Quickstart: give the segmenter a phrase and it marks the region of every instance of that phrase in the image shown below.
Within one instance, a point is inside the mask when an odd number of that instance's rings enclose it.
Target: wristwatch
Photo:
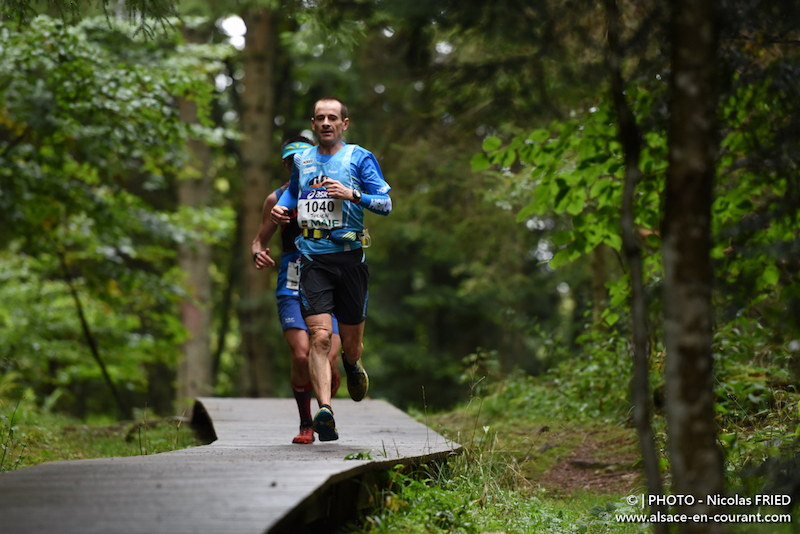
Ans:
[[[353,189],[352,192],[353,200],[356,204],[360,204],[362,198],[362,194],[359,190]]]

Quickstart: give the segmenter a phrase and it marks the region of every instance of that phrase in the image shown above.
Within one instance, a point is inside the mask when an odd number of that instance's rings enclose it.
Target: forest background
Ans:
[[[670,173],[677,154],[675,55],[686,42],[676,21],[682,3],[585,1],[417,3],[385,0],[344,2],[181,2],[179,21],[168,4],[145,3],[160,20],[131,16],[124,5],[106,7],[108,18],[53,12],[51,19],[3,2],[0,36],[0,397],[83,418],[130,417],[135,406],[166,415],[188,412],[194,395],[251,396],[290,395],[288,351],[280,331],[273,291],[277,272],[256,272],[249,253],[265,197],[286,179],[279,160],[280,140],[307,130],[314,101],[332,94],[349,104],[351,124],[345,139],[374,151],[392,188],[392,216],[366,220],[374,243],[367,253],[373,277],[364,354],[376,395],[407,408],[445,409],[463,398],[478,375],[485,386],[511,375],[546,376],[583,401],[578,409],[594,416],[626,417],[634,402],[630,386],[637,346],[655,392],[639,404],[659,411],[665,404],[665,255]],[[798,7],[791,2],[696,2],[697,6],[715,5],[712,56],[696,55],[714,85],[708,135],[714,161],[705,211],[688,202],[677,208],[711,236],[706,253],[714,276],[693,290],[714,305],[708,332],[708,390],[717,444],[734,446],[727,423],[765,424],[777,413],[794,425],[763,460],[794,451],[800,347],[798,127]],[[641,262],[639,314],[630,312],[637,292],[635,255]],[[233,29],[240,16],[248,34]],[[627,205],[630,235],[624,247]],[[691,230],[677,240],[692,241]]]

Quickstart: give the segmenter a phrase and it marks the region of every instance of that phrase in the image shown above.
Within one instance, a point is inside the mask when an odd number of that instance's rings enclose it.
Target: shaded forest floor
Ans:
[[[528,483],[554,497],[569,497],[581,493],[590,493],[597,496],[622,496],[640,492],[644,485],[643,474],[638,465],[640,455],[635,431],[623,423],[581,422],[534,416],[532,420],[499,420],[494,431],[496,438],[495,452],[508,458]],[[454,412],[435,417],[429,422],[436,430],[452,439],[467,437],[460,443],[474,446],[475,440],[484,441],[493,430],[491,426],[485,431],[483,423],[476,426],[474,419],[465,419],[464,414]]]

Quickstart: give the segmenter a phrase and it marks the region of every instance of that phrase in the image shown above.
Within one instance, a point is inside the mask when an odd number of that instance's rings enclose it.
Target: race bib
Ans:
[[[328,197],[326,190],[307,190],[301,192],[298,202],[298,223],[301,228],[315,228],[330,229],[342,227],[343,223],[343,200]]]
[[[287,265],[286,288],[292,290],[299,290],[300,268],[300,257],[296,261],[290,262]]]

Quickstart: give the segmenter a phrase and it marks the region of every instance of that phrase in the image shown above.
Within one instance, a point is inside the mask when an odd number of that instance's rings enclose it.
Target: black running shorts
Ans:
[[[358,325],[366,319],[366,315],[368,296],[369,268],[364,258],[363,250],[359,248],[351,251],[307,256],[301,255],[299,288],[301,313],[304,318],[319,314],[334,314],[341,324],[350,325]]]

